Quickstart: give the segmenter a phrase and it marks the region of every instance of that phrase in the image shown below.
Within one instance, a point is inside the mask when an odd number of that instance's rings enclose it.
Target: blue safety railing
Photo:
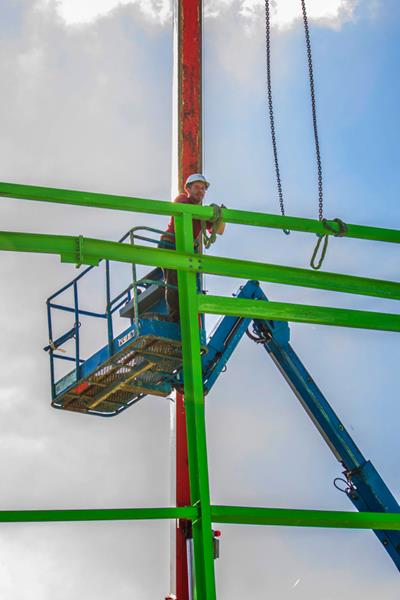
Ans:
[[[146,288],[150,285],[156,285],[165,286],[164,280],[156,281],[143,278],[137,279],[137,265],[132,262],[132,283],[115,296],[111,298],[110,260],[105,260],[105,269],[106,304],[104,313],[82,309],[79,304],[79,283],[95,266],[90,266],[83,270],[80,274],[49,297],[46,302],[47,306],[49,344],[43,349],[49,352],[50,362],[51,385],[52,397],[56,397],[55,360],[61,360],[74,362],[76,380],[80,379],[80,368],[85,359],[81,357],[80,340],[80,316],[106,320],[107,338],[110,356],[114,353],[114,337],[113,314],[133,299],[134,307],[133,316],[130,320],[137,323],[139,318],[138,297],[140,290]],[[145,226],[138,226],[129,230],[118,242],[122,243],[128,240],[132,245],[138,240],[159,245],[159,234],[174,236],[172,234],[167,234],[163,231]],[[57,338],[53,339],[53,311],[62,311],[74,314],[75,321],[73,326]],[[73,295],[73,306],[66,305],[56,300],[64,293],[72,289]],[[71,356],[60,347],[71,339],[75,339],[74,350]],[[136,233],[142,231],[158,235],[157,239]],[[163,241],[163,246],[174,248],[174,244]]]

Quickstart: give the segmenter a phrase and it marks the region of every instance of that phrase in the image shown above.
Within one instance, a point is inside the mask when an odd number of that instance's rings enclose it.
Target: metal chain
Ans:
[[[265,18],[266,40],[266,54],[267,76],[267,82],[268,104],[270,127],[273,151],[277,186],[280,209],[282,216],[285,216],[285,212],[283,194],[278,157],[275,127],[274,113],[272,95],[271,72],[271,58],[270,35],[270,9],[269,0],[265,0]],[[283,230],[287,234],[291,232]]]
[[[314,135],[318,175],[318,208],[319,220],[323,220],[323,189],[322,170],[320,150],[317,123],[315,91],[311,45],[307,14],[305,0],[301,0],[306,42],[308,64],[310,89],[312,110],[312,115]]]
[[[318,216],[319,220],[323,220],[323,187],[322,166],[318,131],[314,77],[312,56],[310,34],[305,0],[301,0],[301,3],[305,33],[308,65],[313,127],[317,165],[318,181]],[[280,209],[282,216],[285,216],[283,192],[279,165],[276,135],[273,103],[272,94],[271,69],[271,52],[270,11],[270,4],[269,0],[265,0],[265,14],[266,48],[267,78],[268,107],[271,135],[277,186]],[[284,233],[289,233],[286,229]]]

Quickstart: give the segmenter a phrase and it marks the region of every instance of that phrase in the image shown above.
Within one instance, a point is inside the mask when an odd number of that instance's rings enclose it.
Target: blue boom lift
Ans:
[[[111,298],[110,263],[105,260],[106,290],[106,308],[104,313],[85,310],[80,307],[78,290],[80,282],[94,267],[89,267],[47,300],[49,343],[45,349],[50,355],[52,406],[60,409],[102,416],[114,416],[149,394],[167,397],[175,388],[183,386],[181,345],[179,325],[168,321],[164,296],[165,288],[162,269],[156,268],[142,278],[137,277],[136,265],[132,265],[132,283],[115,297]],[[327,444],[343,468],[343,478],[335,478],[335,486],[342,490],[359,511],[387,512],[400,512],[400,506],[370,461],[365,458],[289,343],[290,331],[287,322],[224,316],[207,341],[203,324],[201,334],[204,393],[208,393],[225,367],[230,357],[245,334],[267,351]],[[83,316],[106,320],[107,343],[87,359],[82,359],[80,349],[80,320]],[[400,571],[400,531],[374,531],[377,536]],[[152,243],[158,242],[152,235],[162,233],[154,228],[136,227],[129,231],[120,241],[134,244],[136,239]],[[63,311],[73,315],[74,325],[57,338],[53,339],[53,311]],[[238,292],[237,297],[268,301],[257,281],[248,281]],[[74,362],[74,369],[57,380],[55,372],[55,360]],[[129,326],[114,335],[113,317],[118,310],[120,317],[129,320]],[[58,296],[72,290],[73,306],[59,303]],[[61,347],[73,340],[73,355],[66,354]]]

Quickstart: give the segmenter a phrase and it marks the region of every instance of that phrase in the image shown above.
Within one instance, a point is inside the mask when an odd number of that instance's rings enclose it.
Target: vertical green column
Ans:
[[[196,273],[180,271],[178,275],[178,281],[183,360],[185,402],[187,427],[189,472],[192,504],[199,509],[199,518],[193,521],[193,534],[196,590],[196,600],[212,600],[216,599],[210,500],[206,440],[205,415],[200,348],[199,320],[198,316],[197,301]],[[194,243],[193,239],[192,218],[186,214],[175,218],[176,246],[178,251],[193,253]]]

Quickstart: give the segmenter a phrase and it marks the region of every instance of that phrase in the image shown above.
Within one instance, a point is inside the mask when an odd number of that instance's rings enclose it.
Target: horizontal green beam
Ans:
[[[385,530],[400,530],[400,513],[350,512],[248,507],[224,506],[211,506],[211,517],[213,523],[221,523],[267,525],[317,527],[347,528]],[[184,519],[193,520],[199,518],[197,507],[186,506],[186,507],[140,508],[104,509],[43,510],[0,511],[0,523],[25,522],[69,522],[102,521]]]
[[[99,509],[48,510],[26,510],[20,511],[14,510],[0,511],[0,522],[53,522],[78,521],[130,520],[178,519],[194,519],[198,517],[198,510],[194,507],[188,506],[186,507],[146,508]]]
[[[4,197],[77,206],[85,206],[95,208],[108,209],[171,216],[169,215],[192,214],[199,218],[210,219],[213,214],[213,209],[209,207],[196,206],[164,201],[117,195],[43,187],[0,182],[0,197]]]
[[[400,513],[354,512],[307,510],[271,508],[238,507],[232,506],[211,506],[212,522],[217,523],[289,526],[306,527],[344,528],[359,529],[388,530],[400,530]]]
[[[4,197],[92,207],[163,215],[170,215],[189,214],[194,218],[207,220],[213,217],[213,208],[206,206],[200,206],[181,204],[175,204],[171,202],[116,195],[33,186],[4,182],[0,182],[0,196]],[[329,233],[318,220],[230,209],[223,209],[222,216],[226,223],[242,224],[277,229],[285,229],[320,234]],[[400,243],[400,230],[394,229],[380,228],[348,224],[346,237],[396,243]],[[335,231],[338,227],[334,221],[328,221]]]
[[[258,280],[276,283],[393,299],[400,300],[400,283],[325,272],[316,272],[311,270],[218,257],[184,253],[167,250],[100,240],[90,238],[9,232],[0,232],[0,250],[60,254],[62,261],[83,264],[97,264],[101,259],[105,259],[168,268],[175,268],[191,272],[196,271],[218,275]]]
[[[400,283],[396,282],[312,270],[258,262],[203,255],[196,255],[191,262],[192,269],[211,274],[257,280],[274,283],[319,289],[400,300]]]
[[[198,312],[222,315],[237,316],[264,319],[317,324],[397,332],[400,332],[400,315],[375,312],[353,310],[275,302],[265,302],[253,300],[215,296],[198,295]]]

